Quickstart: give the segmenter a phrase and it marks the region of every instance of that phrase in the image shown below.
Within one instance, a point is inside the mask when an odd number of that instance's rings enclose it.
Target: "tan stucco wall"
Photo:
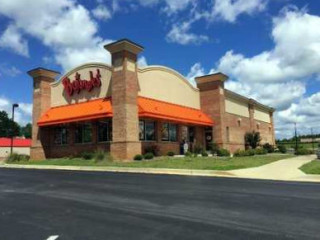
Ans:
[[[70,71],[63,76],[56,82],[51,85],[51,106],[53,107],[61,105],[64,105],[72,103],[76,103],[94,99],[106,97],[110,97],[111,95],[110,83],[112,72],[111,67],[107,65],[99,63],[90,63],[88,64],[82,65]],[[70,97],[65,93],[62,81],[63,78],[68,77],[70,78],[71,82],[75,79],[75,75],[77,72],[81,75],[81,79],[89,80],[90,78],[89,71],[92,71],[95,77],[98,68],[100,70],[101,78],[101,88],[94,88],[91,92],[85,91],[87,90],[82,90],[79,94],[75,93]]]
[[[249,114],[248,105],[244,103],[236,101],[236,100],[230,98],[226,98],[225,103],[226,112],[229,113],[234,114],[239,116],[248,117],[249,117]]]
[[[13,147],[13,151],[14,153],[30,155],[30,147]],[[8,157],[6,156],[10,155],[10,147],[0,147],[0,157]]]
[[[270,116],[269,112],[264,111],[260,109],[255,108],[254,113],[254,119],[257,120],[262,121],[268,123],[272,122],[270,120]]]
[[[171,69],[165,67],[159,66],[149,66],[144,68],[140,68],[138,71],[139,86],[140,86],[139,96],[151,98],[177,104],[194,108],[200,109],[200,101],[199,90],[191,85],[183,76]]]

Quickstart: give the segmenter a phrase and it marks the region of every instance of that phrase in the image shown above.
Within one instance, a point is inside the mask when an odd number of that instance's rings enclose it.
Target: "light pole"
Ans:
[[[297,135],[297,131],[296,122],[294,123],[295,127],[295,149],[297,152],[298,146]]]
[[[11,144],[10,151],[10,155],[12,155],[13,149],[13,142],[14,132],[13,134],[14,128],[13,130],[14,126],[14,114],[15,108],[17,108],[20,106],[16,103],[12,105],[12,116],[11,131]]]

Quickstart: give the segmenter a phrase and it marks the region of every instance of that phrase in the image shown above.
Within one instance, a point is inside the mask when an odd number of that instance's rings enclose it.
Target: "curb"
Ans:
[[[48,170],[78,171],[104,172],[123,173],[149,174],[168,175],[194,176],[215,177],[238,178],[242,179],[261,180],[281,181],[296,182],[308,182],[313,183],[320,182],[320,175],[316,175],[306,174],[305,176],[296,178],[288,179],[277,179],[270,177],[271,178],[240,176],[228,171],[212,170],[203,170],[181,169],[152,168],[137,168],[115,167],[102,167],[80,166],[67,166],[45,165],[30,165],[8,164],[0,164],[0,168],[15,169],[25,169]]]

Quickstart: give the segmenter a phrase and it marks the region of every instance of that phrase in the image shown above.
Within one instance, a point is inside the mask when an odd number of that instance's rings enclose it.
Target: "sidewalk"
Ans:
[[[89,171],[108,172],[131,173],[156,174],[182,175],[197,176],[223,177],[238,178],[262,179],[267,180],[294,181],[315,182],[320,182],[320,175],[308,175],[299,170],[302,165],[316,159],[315,155],[308,155],[281,160],[268,164],[259,167],[235,170],[224,171],[214,170],[204,170],[182,169],[149,168],[137,168],[115,167],[104,167],[82,166],[76,166],[32,165],[4,164],[0,164],[0,168],[12,168],[33,169],[62,170]]]

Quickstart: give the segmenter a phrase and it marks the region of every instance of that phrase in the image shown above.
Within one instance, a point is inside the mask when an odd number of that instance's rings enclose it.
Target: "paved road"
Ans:
[[[320,184],[310,183],[281,182],[243,179],[217,178],[153,175],[115,173],[81,172],[45,170],[0,169],[0,240],[22,239],[26,240],[67,239],[86,240],[97,239],[101,240],[110,239],[211,239],[319,239],[320,215]]]

